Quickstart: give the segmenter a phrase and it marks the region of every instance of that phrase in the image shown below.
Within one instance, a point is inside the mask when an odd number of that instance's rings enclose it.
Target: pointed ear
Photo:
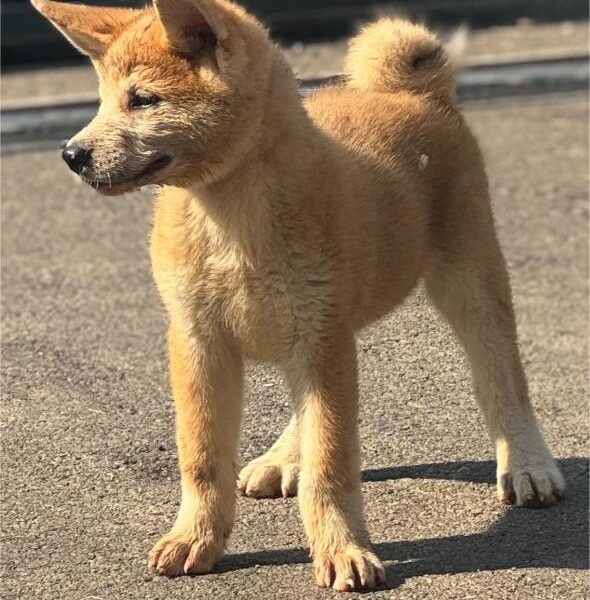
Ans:
[[[190,56],[194,56],[200,51],[207,49],[214,50],[218,42],[224,42],[228,34],[224,23],[225,17],[222,9],[212,0],[153,0],[155,9],[165,31],[169,43],[177,51]]]
[[[94,59],[100,59],[108,47],[121,32],[139,15],[141,11],[134,9],[107,7],[96,7],[77,4],[69,4],[47,0],[31,0],[34,7],[52,23],[78,50]]]

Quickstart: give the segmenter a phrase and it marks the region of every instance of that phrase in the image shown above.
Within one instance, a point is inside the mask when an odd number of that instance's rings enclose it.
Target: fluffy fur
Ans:
[[[361,502],[357,418],[358,387],[354,332],[392,311],[423,278],[433,303],[451,324],[465,348],[473,371],[475,393],[497,450],[499,499],[521,506],[545,506],[557,501],[565,484],[537,428],[519,355],[508,277],[495,232],[483,162],[478,146],[455,104],[454,68],[434,34],[421,27],[395,20],[378,21],[353,40],[346,62],[349,83],[314,93],[304,104],[297,95],[295,77],[262,26],[241,8],[223,0],[155,0],[155,10],[92,9],[36,0],[36,6],[92,59],[99,73],[102,104],[96,118],[71,141],[92,148],[92,172],[84,177],[102,193],[122,193],[146,184],[159,184],[151,244],[154,277],[170,320],[169,343],[171,380],[176,409],[182,502],[175,524],[150,552],[150,565],[158,574],[207,573],[221,556],[232,525],[244,358],[269,361],[282,367],[293,393],[293,419],[272,448],[241,471],[239,489],[250,497],[298,494],[319,585],[344,590],[373,587],[383,580],[383,567],[371,549]],[[137,110],[128,100],[139,89],[157,95],[159,102]],[[171,161],[146,175],[146,167],[164,155]]]

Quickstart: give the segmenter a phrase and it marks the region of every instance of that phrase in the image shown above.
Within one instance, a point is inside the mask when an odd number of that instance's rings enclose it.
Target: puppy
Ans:
[[[358,392],[355,332],[392,311],[423,278],[431,300],[454,329],[469,356],[476,395],[497,451],[497,487],[501,501],[519,506],[546,506],[558,501],[565,484],[543,440],[530,403],[519,353],[508,275],[495,232],[485,171],[479,148],[456,105],[454,67],[434,34],[419,26],[387,18],[371,25],[352,41],[346,61],[346,84],[316,92],[303,103],[290,67],[257,20],[227,0],[158,0],[143,10],[92,7],[34,0],[35,7],[93,62],[100,80],[101,106],[95,119],[67,143],[62,155],[72,170],[101,193],[114,196],[146,185],[159,185],[151,243],[154,278],[169,316],[170,375],[175,404],[182,499],[176,522],[150,553],[149,563],[158,574],[208,573],[221,557],[231,529],[245,358],[280,364],[293,393],[293,418],[272,448],[240,472],[239,490],[251,496],[297,495],[313,558],[317,585],[343,590],[374,587],[384,580],[384,569],[372,549],[362,508],[359,471]]]

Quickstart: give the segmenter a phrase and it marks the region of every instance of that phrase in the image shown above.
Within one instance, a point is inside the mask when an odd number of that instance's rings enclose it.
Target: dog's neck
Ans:
[[[286,66],[280,63],[273,65],[273,75],[270,79],[265,105],[255,139],[248,152],[244,153],[228,172],[211,182],[192,185],[189,190],[194,200],[194,211],[200,218],[207,219],[231,244],[240,246],[249,257],[253,258],[268,248],[272,234],[271,213],[271,204],[296,198],[298,194],[285,190],[291,183],[283,178],[279,181],[279,165],[290,165],[301,174],[313,160],[314,142],[319,136],[305,110],[291,78],[293,74],[285,73]],[[296,210],[297,206],[284,206],[287,211]]]

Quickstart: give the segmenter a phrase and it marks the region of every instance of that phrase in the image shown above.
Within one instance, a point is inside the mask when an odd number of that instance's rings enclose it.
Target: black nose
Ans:
[[[89,168],[92,158],[92,150],[83,146],[75,144],[72,145],[66,144],[62,152],[62,157],[71,169],[78,174],[80,174],[84,168]]]

